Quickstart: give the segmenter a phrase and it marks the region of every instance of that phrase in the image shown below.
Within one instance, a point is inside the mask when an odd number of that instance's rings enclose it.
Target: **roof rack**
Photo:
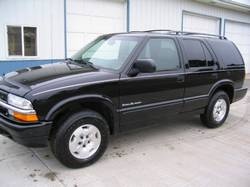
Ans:
[[[203,33],[187,32],[183,31],[167,30],[163,29],[158,29],[160,30],[148,30],[143,32],[157,32],[169,34],[176,35],[186,35],[199,36],[210,37],[214,37],[218,38],[222,40],[226,40],[228,39],[224,36],[220,35],[209,34]],[[140,31],[138,32],[142,32],[144,31]]]

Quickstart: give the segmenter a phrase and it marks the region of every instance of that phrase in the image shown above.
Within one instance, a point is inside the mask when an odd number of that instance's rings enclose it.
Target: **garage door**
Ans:
[[[244,59],[246,66],[246,72],[249,73],[250,73],[250,24],[241,23],[237,22],[227,21],[225,23],[225,36],[236,44],[240,51]]]
[[[67,43],[68,57],[69,57],[85,45],[100,35],[107,33],[118,32],[122,32],[126,30],[126,0],[67,0]]]
[[[199,15],[187,13],[184,13],[183,18],[183,31],[191,32],[195,32],[204,33],[214,34],[218,35],[220,31],[220,19],[206,16]]]

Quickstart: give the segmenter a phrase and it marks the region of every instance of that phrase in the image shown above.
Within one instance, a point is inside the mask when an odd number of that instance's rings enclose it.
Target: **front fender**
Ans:
[[[75,96],[61,101],[52,107],[47,114],[45,118],[46,121],[50,121],[54,119],[54,118],[62,109],[65,106],[72,103],[76,102],[80,103],[78,102],[99,102],[104,104],[112,111],[114,116],[115,116],[114,111],[114,105],[112,101],[107,97],[100,95],[82,95],[78,96]]]

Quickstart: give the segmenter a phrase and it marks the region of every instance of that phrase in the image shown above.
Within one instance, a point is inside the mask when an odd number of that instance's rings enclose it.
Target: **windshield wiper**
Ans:
[[[65,58],[66,63],[70,63],[74,61],[72,58]]]
[[[75,59],[70,59],[71,61],[76,62],[78,63],[76,64],[83,64],[91,67],[95,69],[99,69],[96,67],[95,66],[92,62],[91,62],[87,60],[83,59],[78,59],[80,60],[77,59],[73,60]]]

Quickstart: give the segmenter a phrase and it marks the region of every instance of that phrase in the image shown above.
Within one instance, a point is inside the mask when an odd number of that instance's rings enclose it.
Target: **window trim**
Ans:
[[[179,72],[183,72],[183,67],[182,58],[181,56],[178,42],[175,37],[163,36],[151,36],[147,38],[141,49],[140,49],[136,55],[135,60],[138,59],[139,56],[142,51],[143,51],[144,47],[146,47],[147,43],[152,39],[169,39],[173,40],[174,44],[175,44],[179,60],[179,68],[173,69],[156,71],[152,73],[140,73],[142,76],[145,75],[163,74],[169,74]],[[134,62],[133,62],[130,67],[128,73],[133,67]]]
[[[5,27],[5,40],[6,48],[5,46],[6,58],[9,59],[15,59],[13,60],[23,59],[21,60],[25,59],[29,60],[30,59],[39,59],[39,27],[34,25],[21,25],[15,24],[17,25],[10,24],[6,24]],[[8,26],[11,27],[21,27],[21,34],[22,50],[22,55],[9,55],[9,51],[8,36]],[[36,28],[36,56],[25,56],[24,45],[24,27],[32,27]]]
[[[215,70],[216,66],[217,67],[216,63],[212,66],[195,67],[190,67],[189,64],[187,57],[187,53],[184,47],[184,40],[190,40],[199,41],[201,43],[201,47],[202,45],[202,44],[206,47],[212,58],[215,63],[216,61],[216,60],[210,49],[210,45],[209,47],[204,40],[197,38],[182,38],[181,41],[183,46],[183,50],[185,57],[186,61],[185,59],[185,71],[190,72],[194,72],[206,70]],[[202,49],[202,50],[206,60],[206,64],[207,62],[207,61],[204,49],[203,50],[203,46]],[[187,65],[188,67],[188,68],[186,67]]]

